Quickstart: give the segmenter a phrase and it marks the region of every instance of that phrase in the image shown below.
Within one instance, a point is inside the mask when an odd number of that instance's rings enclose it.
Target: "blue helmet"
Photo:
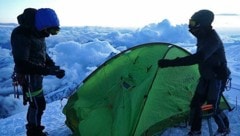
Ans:
[[[52,28],[52,27],[57,28],[55,27],[59,28],[60,24],[59,25],[59,20],[57,16],[57,15],[53,9],[47,8],[40,8],[42,9],[38,9],[35,16],[35,26],[39,32],[40,31],[41,31],[45,29]]]

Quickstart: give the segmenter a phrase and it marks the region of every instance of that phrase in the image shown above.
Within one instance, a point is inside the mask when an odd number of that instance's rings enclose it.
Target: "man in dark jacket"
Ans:
[[[177,58],[173,60],[162,59],[158,61],[158,65],[162,68],[166,67],[183,66],[198,64],[199,68],[200,78],[194,95],[191,102],[190,107],[190,119],[191,131],[187,134],[190,136],[201,135],[201,124],[202,120],[201,111],[201,106],[206,102],[213,105],[214,110],[214,114],[213,116],[218,126],[218,129],[215,135],[219,134],[224,135],[230,133],[229,126],[229,122],[227,116],[219,109],[220,98],[224,90],[226,82],[229,72],[227,67],[227,63],[224,49],[223,44],[221,40],[216,32],[212,27],[211,23],[212,23],[214,19],[214,13],[208,10],[201,10],[193,14],[189,22],[189,30],[197,39],[197,50],[195,54],[181,58]]]
[[[14,29],[11,36],[11,40],[12,52],[14,60],[15,66],[14,70],[19,83],[22,87],[24,98],[24,104],[30,103],[27,114],[27,122],[26,126],[27,132],[27,136],[43,136],[47,135],[43,132],[44,126],[41,125],[41,119],[44,111],[46,107],[46,103],[42,89],[43,75],[54,75],[58,78],[63,78],[65,74],[65,71],[56,66],[52,59],[48,55],[46,50],[46,46],[45,37],[47,37],[51,34],[53,35],[57,34],[60,29],[59,26],[59,21],[56,14],[53,9],[46,8],[37,10],[33,8],[26,8],[23,13],[17,17],[19,26]]]

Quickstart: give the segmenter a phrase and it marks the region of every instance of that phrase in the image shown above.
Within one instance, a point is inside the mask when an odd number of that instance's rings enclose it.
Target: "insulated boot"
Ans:
[[[43,131],[45,127],[44,126],[40,126],[28,125],[27,123],[26,127],[27,131],[27,136],[47,136],[47,134],[48,133],[44,132]]]
[[[230,132],[230,129],[228,128],[223,130],[218,129],[214,134],[214,136],[228,136]]]
[[[189,136],[201,136],[201,131],[191,131],[186,135]]]

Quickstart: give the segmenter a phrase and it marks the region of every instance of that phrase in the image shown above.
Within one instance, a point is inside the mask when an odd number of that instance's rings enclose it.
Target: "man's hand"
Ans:
[[[52,66],[54,67],[49,67],[49,75],[54,75],[58,78],[60,79],[64,77],[65,75],[65,71],[59,68],[61,67],[58,66]]]
[[[65,71],[61,69],[59,70],[57,70],[56,73],[56,77],[60,79],[64,77],[65,75]]]
[[[162,68],[168,67],[171,66],[172,62],[171,64],[171,60],[165,59],[160,59],[158,62],[158,66]]]

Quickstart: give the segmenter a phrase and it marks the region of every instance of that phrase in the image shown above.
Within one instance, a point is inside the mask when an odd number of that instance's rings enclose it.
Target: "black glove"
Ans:
[[[65,75],[65,71],[61,69],[59,70],[57,70],[56,73],[56,77],[60,79],[64,77]]]
[[[163,68],[167,67],[172,66],[172,60],[164,59],[160,59],[158,62],[158,66],[162,68]]]
[[[57,66],[54,66],[52,67],[48,67],[49,71],[49,75],[54,75],[58,78],[60,79],[64,77],[65,75],[65,71],[59,68],[61,67]]]

